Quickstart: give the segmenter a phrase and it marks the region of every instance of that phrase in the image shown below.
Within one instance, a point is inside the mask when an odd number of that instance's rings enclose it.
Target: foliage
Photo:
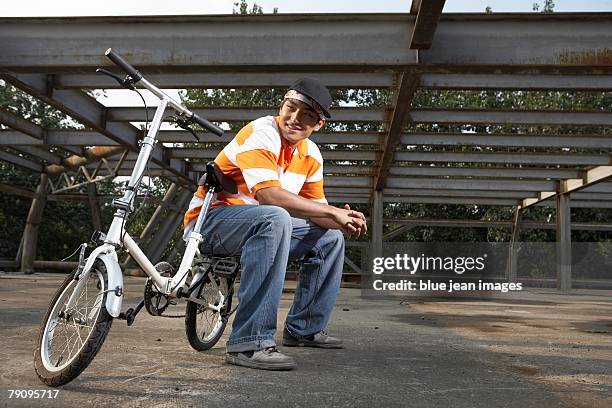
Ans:
[[[263,14],[263,8],[256,3],[254,3],[250,10],[246,0],[240,0],[242,1],[233,3],[234,7],[232,10],[232,14]],[[273,8],[273,14],[278,13],[278,8]],[[238,9],[234,8],[238,6]]]
[[[544,0],[544,2],[542,6],[540,6],[539,2],[534,2],[532,6],[532,10],[535,11],[539,11],[541,7],[542,11],[542,13],[553,13],[555,5],[553,0]]]

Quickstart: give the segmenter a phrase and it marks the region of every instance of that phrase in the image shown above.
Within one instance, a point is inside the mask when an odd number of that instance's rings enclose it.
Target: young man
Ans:
[[[344,234],[359,236],[367,231],[365,216],[349,207],[339,208],[328,205],[323,192],[323,160],[317,146],[307,138],[324,126],[332,100],[328,90],[314,78],[305,77],[295,82],[286,93],[278,115],[259,118],[245,126],[214,160],[221,170],[236,182],[239,193],[230,195],[219,193],[202,230],[206,241],[201,244],[202,251],[225,255],[240,254],[242,270],[238,298],[239,303],[227,347],[226,361],[231,364],[270,370],[289,370],[295,367],[294,359],[278,351],[273,337],[276,330],[277,310],[281,297],[288,258],[303,260],[294,300],[287,317],[283,334],[283,345],[329,348],[342,348],[342,340],[327,335],[324,330],[329,320],[340,284],[344,255]],[[192,227],[203,201],[204,193],[201,189],[196,192],[185,218],[187,228]]]

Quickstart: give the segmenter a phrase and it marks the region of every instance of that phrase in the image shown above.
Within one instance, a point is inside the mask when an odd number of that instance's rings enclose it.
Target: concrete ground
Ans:
[[[0,274],[0,365],[0,406],[43,406],[202,407],[369,407],[373,406],[430,407],[612,407],[612,291],[574,291],[569,296],[545,289],[530,289],[495,299],[425,299],[421,298],[361,299],[359,289],[342,289],[328,331],[345,339],[346,348],[342,350],[283,349],[297,360],[299,368],[290,372],[267,372],[226,365],[224,361],[224,343],[230,329],[211,352],[199,353],[191,349],[185,337],[183,319],[151,317],[143,311],[131,328],[123,321],[116,320],[102,349],[91,365],[73,382],[60,388],[57,399],[33,400],[8,399],[10,389],[46,389],[33,372],[33,356],[40,321],[50,299],[63,276],[41,275]],[[142,290],[143,279],[127,278],[124,308],[135,303]],[[279,314],[280,327],[290,305],[292,292],[284,293]]]

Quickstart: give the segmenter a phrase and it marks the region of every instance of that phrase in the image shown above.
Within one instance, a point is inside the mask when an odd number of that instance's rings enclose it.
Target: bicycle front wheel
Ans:
[[[55,387],[66,384],[75,378],[88,366],[100,349],[112,324],[112,318],[105,308],[108,286],[107,271],[102,261],[96,261],[80,293],[76,294],[76,301],[70,310],[66,310],[66,305],[78,282],[74,278],[76,271],[72,272],[65,280],[55,295],[42,322],[34,360],[35,371],[42,382],[49,386]]]
[[[208,350],[216,344],[222,335],[226,326],[228,315],[231,309],[231,304],[233,292],[233,281],[234,277],[230,277],[221,275],[216,275],[209,271],[198,291],[198,299],[206,302],[207,306],[190,301],[187,305],[185,317],[186,333],[189,343],[195,350],[202,351]]]

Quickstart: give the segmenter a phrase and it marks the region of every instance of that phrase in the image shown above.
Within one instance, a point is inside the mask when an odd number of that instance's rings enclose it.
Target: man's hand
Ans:
[[[350,238],[365,235],[367,231],[367,227],[366,218],[364,214],[358,211],[351,210],[349,205],[345,204],[343,209],[338,208],[334,215],[334,220],[340,225],[343,232]]]

